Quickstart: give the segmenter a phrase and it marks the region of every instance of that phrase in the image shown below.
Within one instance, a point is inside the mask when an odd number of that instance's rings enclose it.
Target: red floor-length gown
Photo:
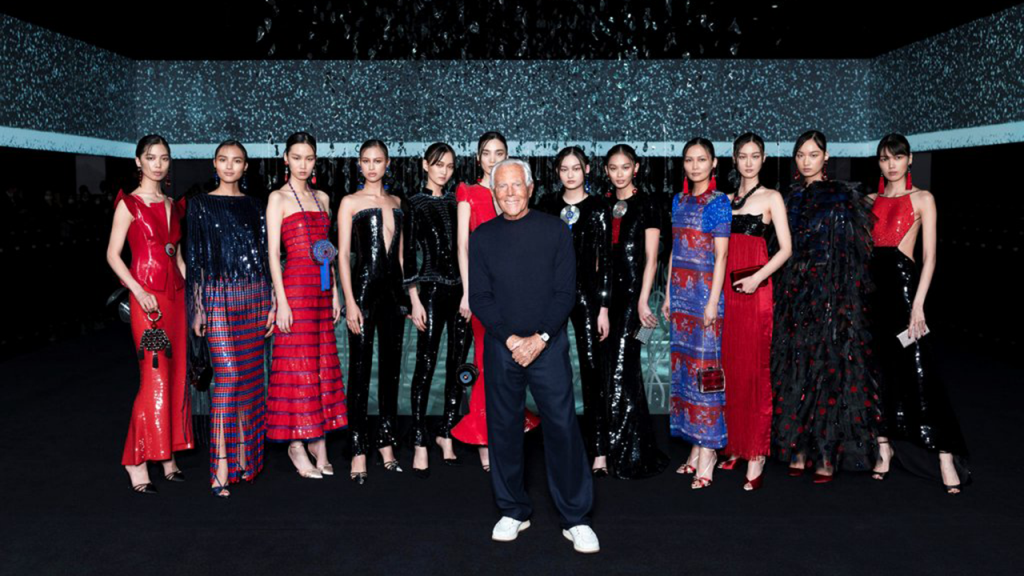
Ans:
[[[770,280],[752,294],[739,293],[731,288],[731,275],[734,270],[763,266],[769,259],[764,235],[767,227],[760,214],[741,214],[733,216],[727,263],[722,351],[722,364],[727,378],[725,414],[728,433],[728,442],[722,453],[749,460],[769,453],[772,416],[772,396],[770,374],[770,360],[773,324],[772,286]]]
[[[452,436],[464,443],[475,445],[488,445],[486,418],[483,353],[484,328],[475,315],[472,318],[474,345],[474,363],[480,372],[471,394],[469,411],[451,431]],[[470,225],[471,233],[480,225],[497,216],[490,190],[480,184],[468,185],[463,183],[457,187],[456,196],[457,202],[468,202],[471,208]],[[525,430],[529,431],[540,424],[540,419],[527,409],[525,419]]]
[[[176,253],[181,237],[181,219],[183,206],[172,202],[169,220],[165,201],[147,205],[140,197],[120,192],[115,201],[115,208],[123,201],[134,218],[126,234],[132,260],[130,271],[134,279],[157,300],[161,318],[154,323],[149,319],[134,295],[130,296],[132,334],[137,351],[145,330],[156,327],[164,330],[171,344],[170,355],[166,350],[157,352],[143,351],[139,360],[140,386],[133,405],[132,414],[121,464],[134,466],[149,461],[169,460],[174,452],[193,448],[189,393],[186,383],[186,359],[187,355],[184,289],[184,280],[176,263]]]

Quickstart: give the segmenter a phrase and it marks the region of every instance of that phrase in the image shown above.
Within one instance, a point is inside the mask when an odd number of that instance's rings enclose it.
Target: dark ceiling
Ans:
[[[947,10],[934,1],[852,2],[792,0],[730,2],[709,0],[633,0],[572,2],[559,0],[492,1],[392,0],[344,2],[336,0],[176,0],[165,3],[111,0],[100,3],[76,2],[56,8],[45,2],[6,3],[4,13],[135,59],[218,60],[273,59],[450,59],[785,58],[870,58],[1017,4],[1009,1],[978,1],[957,3]]]

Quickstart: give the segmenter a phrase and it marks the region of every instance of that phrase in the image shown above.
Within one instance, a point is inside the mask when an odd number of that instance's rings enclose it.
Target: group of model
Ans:
[[[865,196],[852,184],[828,179],[825,135],[810,130],[794,146],[795,180],[787,199],[758,180],[765,158],[763,139],[748,132],[732,148],[738,191],[724,195],[716,186],[717,159],[711,142],[699,137],[684,145],[684,191],[673,196],[669,214],[636,183],[641,158],[623,143],[608,149],[602,166],[612,189],[603,195],[590,193],[591,162],[580,147],[565,147],[553,161],[563,189],[540,198],[538,209],[559,216],[570,229],[576,253],[576,303],[570,316],[576,338],[584,407],[584,435],[594,474],[636,479],[661,473],[670,460],[656,445],[642,379],[641,332],[659,324],[648,303],[655,283],[661,231],[671,218],[670,263],[662,314],[671,326],[671,433],[693,444],[679,474],[693,474],[692,489],[711,485],[714,472],[747,460],[745,491],[762,487],[765,458],[770,454],[789,464],[791,477],[813,468],[815,483],[829,482],[837,469],[872,471],[874,479],[885,480],[894,452],[890,440],[900,440],[901,458],[921,448],[939,455],[928,464],[952,494],[971,478],[962,462],[967,450],[943,386],[930,363],[923,307],[935,267],[936,209],[933,195],[912,185],[910,143],[895,133],[878,144],[879,193]],[[189,332],[200,341],[215,375],[210,391],[210,476],[214,495],[227,498],[229,484],[254,478],[262,469],[264,441],[289,442],[288,453],[299,474],[308,479],[335,474],[325,444],[326,433],[348,427],[352,441],[351,480],[361,484],[367,479],[367,454],[376,449],[387,471],[401,472],[394,449],[401,348],[406,318],[418,329],[415,372],[412,379],[413,472],[428,477],[428,446],[436,443],[446,464],[457,464],[452,438],[480,447],[481,464],[489,470],[482,341],[485,331],[468,306],[469,246],[474,229],[501,214],[491,190],[492,168],[509,154],[504,136],[492,131],[480,137],[476,157],[482,176],[477,183],[449,187],[456,155],[447,143],[431,144],[422,158],[423,190],[405,197],[388,192],[388,147],[378,139],[365,142],[359,150],[360,185],[339,203],[337,249],[329,239],[329,196],[315,187],[316,141],[301,131],[286,141],[284,182],[264,207],[243,191],[248,158],[242,143],[227,140],[215,149],[216,190],[174,203],[161,190],[170,165],[170,147],[161,136],[145,136],[136,147],[139,188],[118,195],[107,260],[131,294],[131,313],[141,377],[123,457],[134,491],[153,493],[146,462],[158,460],[168,481],[183,481],[173,453],[193,446],[185,360]],[[443,331],[448,332],[443,417],[432,437],[425,424],[427,400]],[[472,338],[477,376],[468,413],[460,418],[463,388],[456,376]],[[371,431],[367,409],[374,338],[377,337],[379,418]],[[349,332],[348,389],[343,384],[334,327],[343,317]],[[269,383],[265,393],[264,338],[274,335]],[[725,371],[725,391],[700,386],[717,369]],[[544,421],[527,410],[523,416],[526,431]],[[120,258],[126,238],[133,258],[130,268]],[[923,240],[921,266],[912,261],[918,237]],[[770,255],[765,235],[773,229],[778,248]],[[897,335],[906,330],[911,344],[904,347]],[[154,345],[161,330],[169,344]],[[181,218],[187,222],[183,255]]]

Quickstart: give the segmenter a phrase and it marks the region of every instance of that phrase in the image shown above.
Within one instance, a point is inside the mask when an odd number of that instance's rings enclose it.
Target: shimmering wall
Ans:
[[[770,142],[787,143],[808,127],[820,128],[831,137],[833,155],[867,155],[878,136],[892,130],[919,135],[913,143],[918,150],[1024,141],[1024,86],[1019,77],[1024,65],[1024,6],[1017,6],[871,60],[382,61],[133,61],[0,14],[0,144],[130,156],[129,143],[143,132],[161,132],[174,144],[177,157],[207,157],[210,144],[231,136],[253,144],[253,156],[277,156],[274,144],[296,129],[308,129],[326,143],[323,156],[353,156],[356,143],[374,135],[393,143],[396,155],[418,154],[424,142],[447,140],[465,152],[483,129],[501,129],[513,142],[514,155],[547,155],[567,141],[585,143],[595,150],[612,141],[631,141],[650,156],[674,155],[679,143],[699,134],[725,144],[741,131],[756,130]]]

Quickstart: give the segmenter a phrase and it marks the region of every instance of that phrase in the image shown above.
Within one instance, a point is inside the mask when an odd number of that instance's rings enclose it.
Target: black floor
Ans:
[[[0,363],[3,385],[0,406],[0,574],[439,574],[522,573],[526,574],[619,573],[700,574],[1024,574],[1024,497],[1024,461],[1020,449],[1024,419],[1024,370],[968,353],[935,337],[972,455],[975,484],[957,498],[898,469],[882,484],[863,474],[841,474],[833,484],[815,487],[808,478],[790,479],[778,463],[768,467],[764,490],[749,494],[741,491],[742,471],[717,472],[712,488],[691,492],[688,480],[671,473],[689,447],[667,439],[667,420],[657,418],[663,444],[674,457],[670,471],[645,481],[597,480],[593,525],[601,541],[601,554],[589,557],[574,553],[562,536],[544,481],[542,446],[539,434],[528,435],[528,479],[535,506],[533,526],[514,543],[500,544],[489,541],[490,529],[497,519],[487,475],[479,469],[474,450],[463,446],[461,468],[443,468],[437,452],[432,452],[433,476],[426,481],[371,465],[368,484],[360,488],[347,480],[345,432],[329,438],[331,456],[341,475],[319,481],[301,479],[293,470],[282,446],[269,446],[266,467],[255,483],[233,486],[230,501],[215,500],[208,492],[206,451],[196,450],[179,458],[188,480],[185,484],[158,483],[158,497],[134,495],[119,461],[138,375],[126,326],[15,358]],[[404,468],[412,467],[409,448],[399,454]]]

